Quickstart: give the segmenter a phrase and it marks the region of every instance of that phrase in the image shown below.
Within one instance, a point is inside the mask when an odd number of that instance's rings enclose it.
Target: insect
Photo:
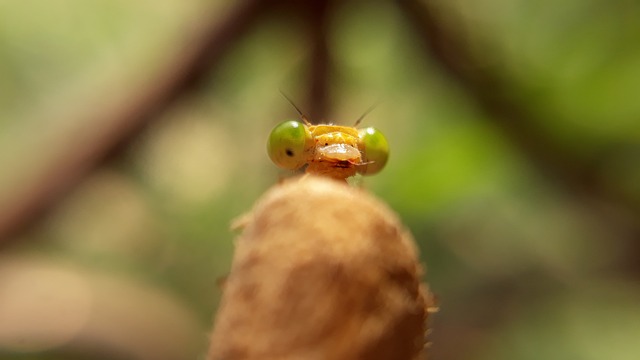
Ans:
[[[364,175],[376,174],[383,169],[389,157],[389,147],[385,136],[378,130],[372,127],[356,128],[370,109],[357,120],[353,127],[328,124],[312,125],[308,120],[289,98],[284,95],[300,114],[302,121],[290,120],[280,123],[272,130],[267,143],[267,150],[270,158],[280,168],[291,170],[297,170],[307,165],[306,172],[344,180],[358,173]]]

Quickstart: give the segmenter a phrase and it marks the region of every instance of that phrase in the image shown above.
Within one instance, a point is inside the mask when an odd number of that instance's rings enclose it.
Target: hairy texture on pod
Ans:
[[[340,359],[395,360],[425,359],[424,349],[426,324],[432,297],[426,285],[420,282],[421,269],[412,237],[395,215],[385,204],[364,191],[327,178],[306,175],[275,186],[258,201],[251,214],[244,219],[244,231],[237,240],[231,271],[224,286],[224,292],[213,330],[208,360],[278,359],[283,360]]]

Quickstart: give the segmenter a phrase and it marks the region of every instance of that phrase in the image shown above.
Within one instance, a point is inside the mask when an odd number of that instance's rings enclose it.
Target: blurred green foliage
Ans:
[[[332,52],[331,117],[325,120],[348,125],[377,100],[384,101],[363,122],[383,130],[392,148],[388,166],[377,176],[363,179],[364,186],[389,203],[414,233],[428,270],[427,278],[441,300],[441,313],[435,317],[432,349],[435,359],[637,359],[640,355],[640,273],[620,270],[618,263],[629,260],[628,224],[640,222],[612,204],[588,203],[568,194],[524,155],[517,144],[487,119],[487,114],[428,57],[392,1],[351,1],[340,5],[330,24],[330,43]],[[308,42],[303,33],[292,30],[302,22],[277,13],[240,41],[202,88],[165,113],[119,158],[95,171],[40,222],[0,252],[0,359],[151,358],[163,349],[165,358],[194,358],[203,353],[220,292],[215,280],[225,275],[231,261],[234,234],[229,229],[230,221],[249,209],[258,196],[282,176],[269,161],[264,148],[271,126],[297,115],[279,93],[282,88],[295,99],[305,99]],[[116,107],[154,78],[178,52],[195,19],[217,7],[222,20],[227,2],[184,1],[180,2],[73,0],[39,1],[0,1],[0,210],[20,200],[36,178],[64,152],[82,145],[85,137],[110,125],[94,121],[92,114]],[[509,95],[539,122],[532,125],[577,160],[597,163],[608,185],[640,204],[640,4],[636,1],[551,1],[460,0],[435,2],[480,61],[478,69],[497,69],[513,88]],[[55,311],[91,307],[73,330],[57,328],[66,318]],[[34,294],[45,297],[30,308],[28,298]],[[602,212],[622,221],[603,221]],[[49,281],[57,286],[48,291],[40,285]]]

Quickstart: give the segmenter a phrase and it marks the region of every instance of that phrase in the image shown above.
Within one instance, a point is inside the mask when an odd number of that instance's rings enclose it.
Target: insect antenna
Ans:
[[[381,101],[378,101],[368,108],[356,121],[353,126],[356,127],[358,126],[365,117],[379,105]]]
[[[305,125],[310,126],[312,125],[308,118],[302,112],[288,96],[281,90],[280,91],[280,92],[287,101],[293,106],[300,116]]]

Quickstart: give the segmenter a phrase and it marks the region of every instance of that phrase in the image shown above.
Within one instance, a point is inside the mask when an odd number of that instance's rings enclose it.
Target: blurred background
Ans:
[[[640,359],[640,62],[640,3],[633,0],[551,0],[296,1],[0,0],[0,359],[202,359],[220,294],[216,281],[229,271],[235,234],[229,230],[229,221],[250,209],[255,199],[283,176],[266,156],[265,142],[273,125],[299,116],[278,91],[285,91],[313,121],[351,125],[371,104],[381,101],[362,123],[384,131],[392,148],[389,164],[378,176],[362,179],[362,184],[393,207],[413,233],[427,268],[426,278],[439,297],[441,310],[432,320],[431,359],[463,360],[470,359]]]

